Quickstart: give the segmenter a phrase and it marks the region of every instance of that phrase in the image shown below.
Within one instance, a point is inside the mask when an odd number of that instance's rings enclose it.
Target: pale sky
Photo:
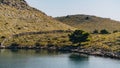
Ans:
[[[47,15],[55,17],[60,16],[72,15],[77,14],[82,14],[93,15],[103,17],[110,18],[115,20],[119,20],[120,22],[120,0],[26,0],[30,6],[34,7],[46,13]]]

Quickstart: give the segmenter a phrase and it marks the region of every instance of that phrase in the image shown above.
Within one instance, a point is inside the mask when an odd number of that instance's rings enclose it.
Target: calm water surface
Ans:
[[[68,53],[64,53],[58,52],[49,51],[41,50],[43,51],[27,50],[21,50],[17,51],[11,50],[0,50],[0,68],[120,68],[120,60],[111,59],[107,58],[93,57],[95,56],[83,57],[84,56],[77,58],[72,58],[68,57],[72,54]]]

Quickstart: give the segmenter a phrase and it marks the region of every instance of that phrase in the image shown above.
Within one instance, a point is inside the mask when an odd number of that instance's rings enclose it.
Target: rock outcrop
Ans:
[[[12,6],[10,7],[15,7],[19,9],[29,9],[30,7],[26,2],[25,0],[0,0],[0,4],[5,5]]]

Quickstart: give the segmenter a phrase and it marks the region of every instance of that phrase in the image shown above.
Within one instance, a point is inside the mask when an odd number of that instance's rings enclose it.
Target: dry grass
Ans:
[[[30,7],[28,8],[30,9],[26,8],[22,9],[17,7],[17,8],[12,6],[1,4],[0,5],[0,42],[1,42],[6,38],[10,37],[12,35],[21,33],[26,32],[35,32],[42,31],[59,30],[73,30],[76,28],[70,27],[72,26],[77,27],[79,29],[80,29],[91,32],[95,30],[95,29],[99,30],[104,29],[106,29],[110,31],[119,30],[120,28],[120,24],[116,21],[115,21],[108,19],[101,18],[93,16],[84,16],[84,15],[79,17],[79,15],[74,17],[75,16],[71,17],[69,16],[61,18],[59,20],[64,22],[64,23],[62,23],[56,20],[51,17],[48,16],[42,12]],[[22,46],[34,46],[34,45],[36,42],[39,43],[44,46],[48,44],[52,44],[58,46],[70,45],[73,44],[69,41],[68,34],[69,33],[61,33],[63,34],[56,33],[52,34],[51,32],[51,34],[33,35],[27,35],[16,37],[14,37],[5,42],[4,46],[5,45],[8,46],[12,43],[15,42],[21,45]],[[120,51],[120,33],[115,33],[113,34],[101,35],[99,34],[95,35],[91,35],[90,39],[92,40],[88,42],[86,42],[86,46],[83,47],[97,49],[102,49],[116,51]],[[71,26],[69,26],[67,25],[71,25]]]
[[[19,8],[18,9],[19,5],[18,7],[10,6],[5,4],[4,6],[4,4],[0,4],[0,37],[4,36],[5,37],[7,38],[12,35],[21,33],[26,32],[31,32],[42,31],[57,30],[73,30],[74,28],[65,24],[61,23],[62,22],[57,21],[51,17],[48,16],[42,12],[38,10],[28,6],[26,6],[30,8],[29,9],[27,8],[21,9],[21,7]],[[0,42],[2,42],[2,40],[4,39],[0,38]],[[20,5],[21,5],[21,3],[17,3]],[[17,0],[13,0],[11,1],[15,1]]]
[[[107,18],[103,18],[94,16],[86,15],[68,15],[70,16],[58,17],[56,19],[64,23],[77,28],[88,32],[93,32],[95,29],[99,31],[103,29],[105,29],[109,31],[110,32],[112,32],[116,30],[120,31],[120,22],[112,20]]]
[[[52,33],[50,34],[43,34],[31,35],[27,35],[16,37],[14,37],[5,42],[6,43],[4,45],[8,46],[12,43],[15,42],[21,45],[22,46],[33,46],[36,44],[34,43],[39,43],[44,46],[48,45],[46,44],[51,44],[57,46],[71,45],[72,44],[69,40],[68,35],[70,33],[61,33],[63,34],[57,33],[53,33],[55,34]]]
[[[90,39],[91,39],[88,43],[87,41],[87,46],[86,44],[85,48],[97,49],[101,49],[113,51],[120,51],[120,33],[116,33],[112,34],[108,34],[104,35],[99,34],[95,35],[91,35]]]

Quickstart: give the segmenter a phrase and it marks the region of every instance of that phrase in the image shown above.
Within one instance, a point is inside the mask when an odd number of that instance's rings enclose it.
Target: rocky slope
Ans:
[[[51,17],[46,15],[46,14],[36,9],[31,7],[27,4],[25,0],[0,0],[0,37],[7,37],[12,35],[15,34],[26,32],[44,31],[55,30],[67,30],[71,29],[71,30],[75,28],[72,28],[72,27],[62,23],[58,21],[57,21]]]

